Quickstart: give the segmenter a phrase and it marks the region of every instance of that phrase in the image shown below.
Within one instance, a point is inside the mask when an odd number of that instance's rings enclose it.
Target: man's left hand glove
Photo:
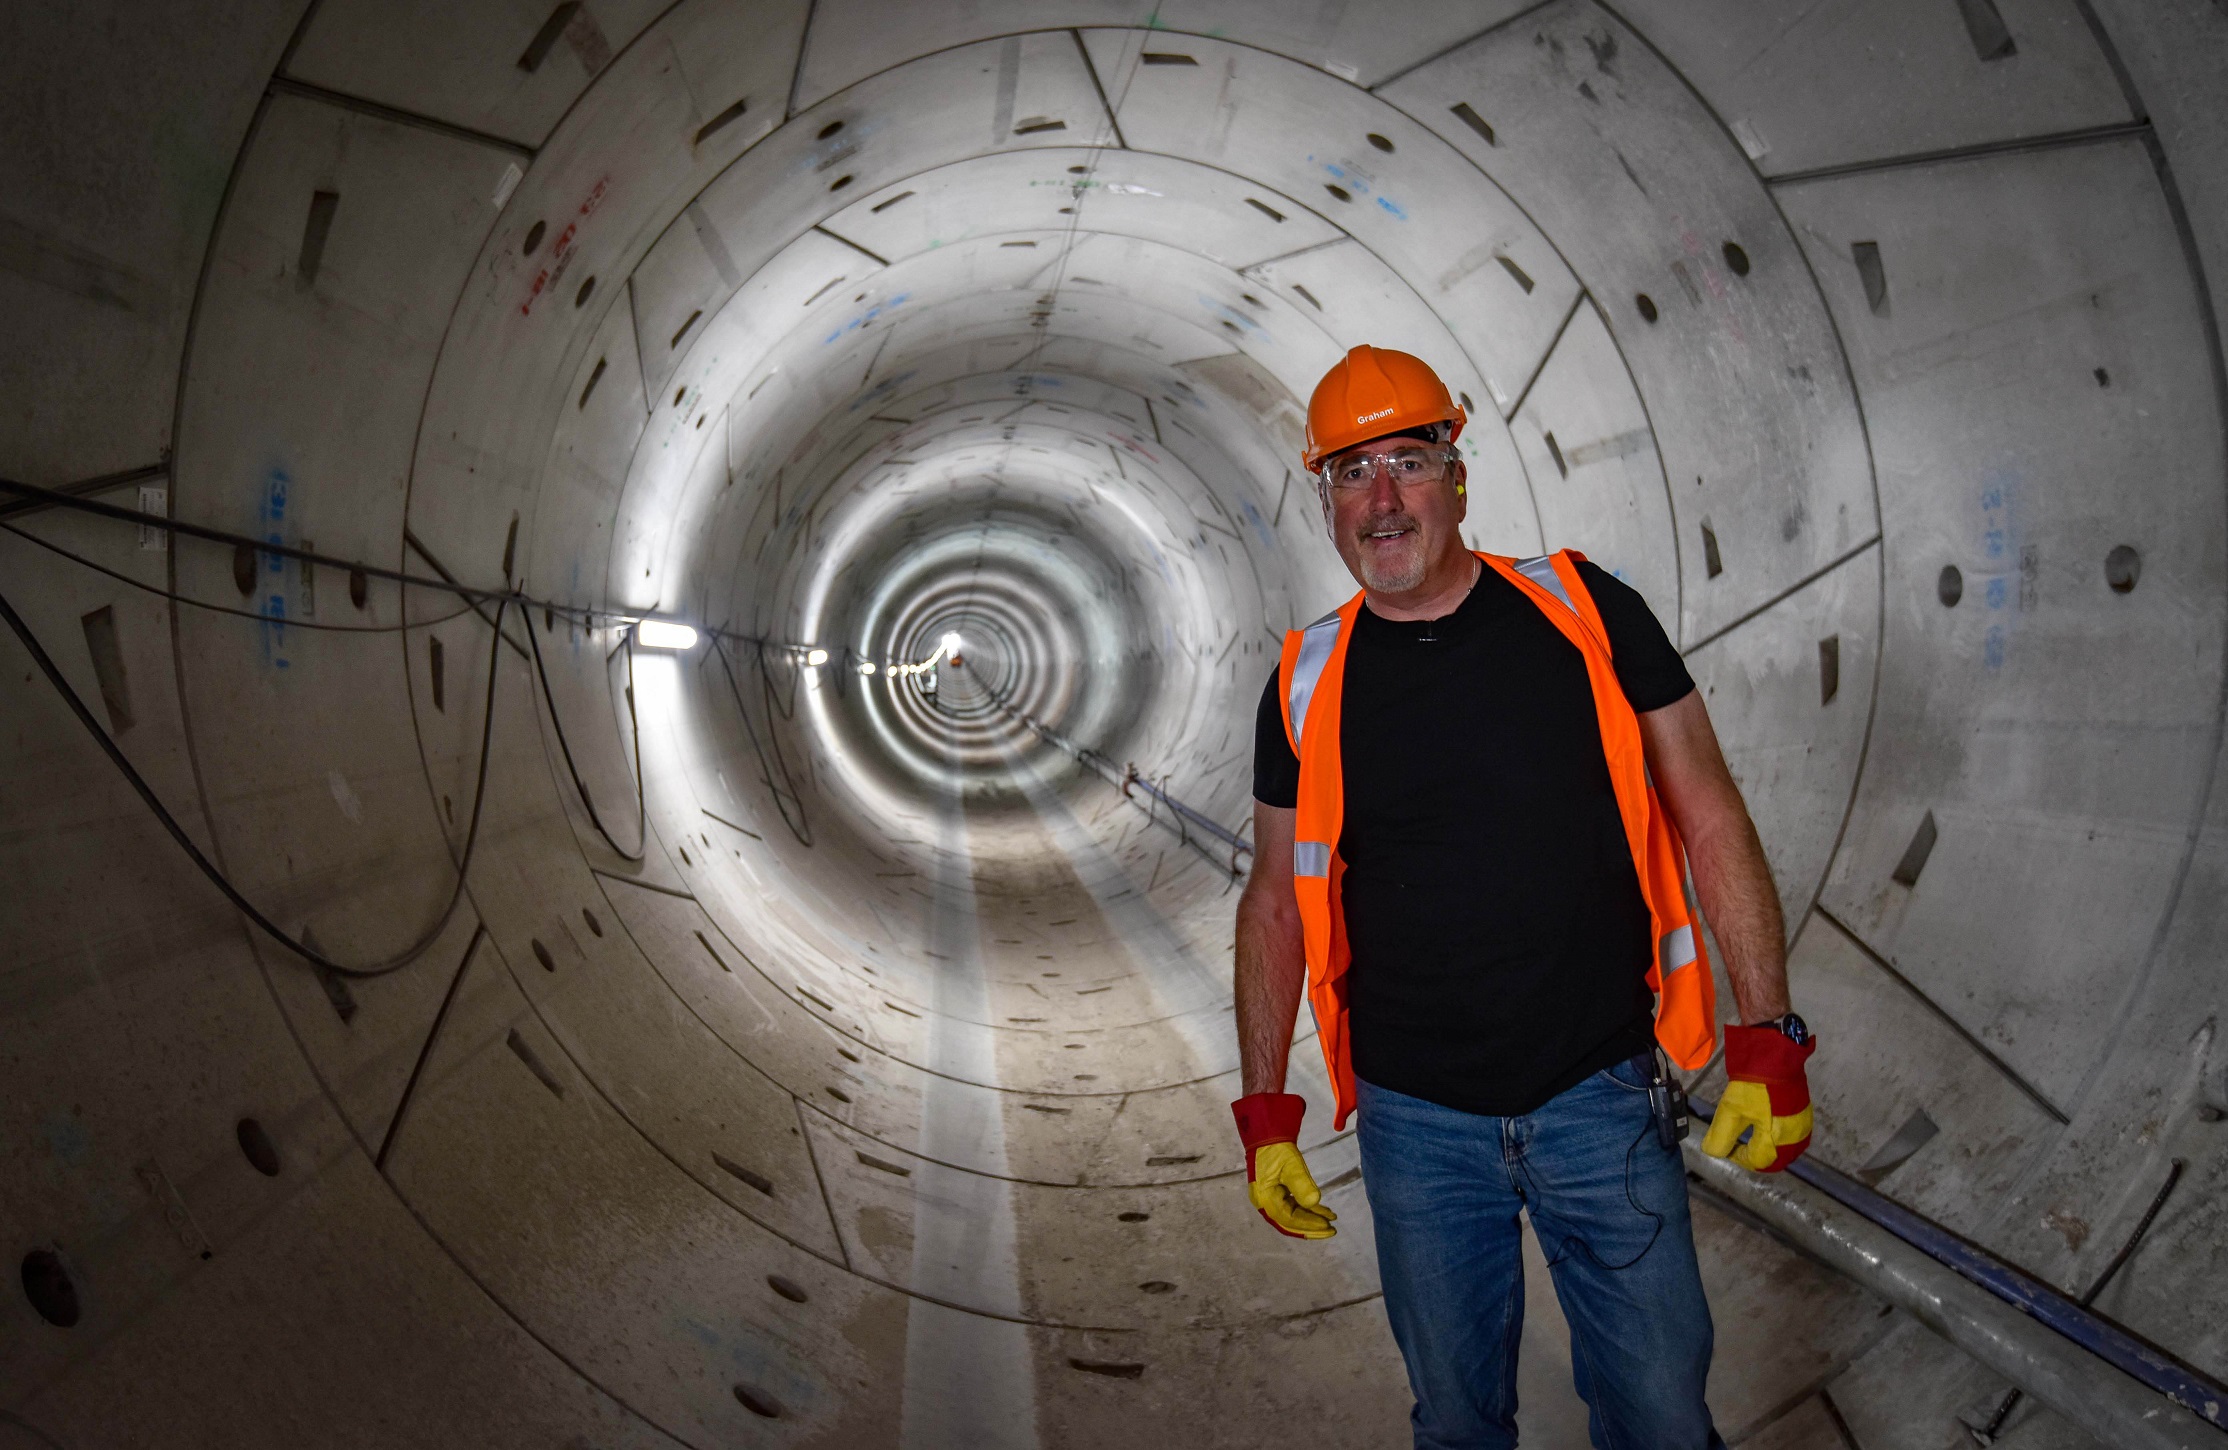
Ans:
[[[1296,1238],[1319,1240],[1335,1236],[1335,1213],[1325,1204],[1296,1144],[1306,1100],[1295,1094],[1257,1093],[1239,1099],[1231,1105],[1247,1153],[1248,1187],[1251,1202],[1277,1232]]]
[[[1727,1026],[1724,1058],[1729,1080],[1701,1149],[1712,1157],[1731,1157],[1757,1172],[1781,1172],[1808,1147],[1812,1129],[1812,1112],[1804,1065],[1817,1046],[1814,1038],[1798,1045],[1772,1026]],[[1751,1130],[1747,1143],[1736,1145],[1744,1130]]]

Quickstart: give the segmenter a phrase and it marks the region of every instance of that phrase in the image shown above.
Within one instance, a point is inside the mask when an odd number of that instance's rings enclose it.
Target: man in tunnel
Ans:
[[[1696,1263],[1680,1152],[1684,1114],[1658,1050],[1693,1071],[1715,1054],[1712,974],[1685,886],[1685,860],[1724,956],[1742,1024],[1726,1027],[1727,1088],[1703,1148],[1763,1172],[1781,1169],[1807,1146],[1811,1122],[1803,1066],[1815,1045],[1788,1002],[1781,911],[1758,837],[1684,663],[1640,594],[1571,550],[1523,561],[1468,552],[1457,532],[1466,512],[1466,470],[1453,446],[1466,418],[1429,366],[1405,353],[1359,346],[1325,376],[1310,401],[1306,458],[1334,544],[1362,591],[1336,612],[1290,636],[1257,713],[1254,868],[1237,913],[1236,995],[1245,1095],[1235,1105],[1254,1207],[1282,1234],[1318,1240],[1336,1232],[1297,1145],[1304,1099],[1282,1091],[1299,998],[1306,986],[1343,1125],[1358,1108],[1361,1172],[1372,1209],[1386,1309],[1410,1375],[1418,1450],[1515,1445],[1516,1359],[1524,1296],[1518,1213],[1529,1214],[1571,1329],[1574,1375],[1596,1446],[1686,1450],[1722,1444],[1704,1401],[1713,1330]]]

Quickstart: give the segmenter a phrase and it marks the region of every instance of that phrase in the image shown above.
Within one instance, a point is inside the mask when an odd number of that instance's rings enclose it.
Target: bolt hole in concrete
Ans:
[[[46,1322],[57,1327],[68,1328],[76,1325],[80,1318],[80,1303],[73,1280],[57,1254],[50,1250],[36,1249],[26,1255],[22,1264],[21,1279],[25,1294],[34,1308]]]
[[[534,955],[537,960],[545,970],[553,972],[557,969],[553,957],[544,944],[537,939],[531,939],[531,948]]]
[[[772,1180],[758,1172],[738,1164],[715,1151],[711,1156],[717,1167],[758,1192],[769,1197],[774,1196],[775,1190]]]
[[[258,1120],[249,1117],[240,1119],[236,1126],[236,1139],[245,1157],[258,1172],[267,1177],[275,1177],[281,1172],[281,1159],[275,1144]]]
[[[254,593],[257,565],[255,549],[247,544],[240,544],[235,547],[233,558],[233,578],[237,590],[244,599]]]
[[[2105,576],[2108,586],[2113,592],[2124,595],[2131,592],[2139,581],[2141,570],[2141,558],[2135,547],[2124,545],[2115,546],[2108,554],[2105,561]]]
[[[1148,1212],[1132,1210],[1123,1212],[1117,1215],[1118,1221],[1126,1223],[1138,1223],[1148,1221],[1151,1216]]]
[[[1944,607],[1954,607],[1961,601],[1963,590],[1962,572],[1952,563],[1943,567],[1937,579],[1937,597]]]
[[[1338,185],[1326,183],[1325,188],[1328,193],[1341,202],[1351,202],[1352,194]]]
[[[1922,819],[1903,855],[1891,874],[1891,880],[1908,888],[1915,887],[1938,840],[1939,833],[1933,814],[1929,809]]]
[[[575,301],[576,308],[584,306],[591,296],[597,281],[596,276],[590,276],[585,280],[576,294]]]
[[[546,224],[538,219],[529,229],[522,244],[522,255],[532,255],[538,248],[546,232]]]
[[[581,912],[585,922],[593,935],[599,938],[603,936],[604,932],[599,920],[591,910],[584,907]]]
[[[1395,150],[1394,142],[1382,135],[1377,133],[1369,133],[1367,139],[1372,146],[1383,152],[1390,153]]]
[[[1751,263],[1744,249],[1736,242],[1728,241],[1723,244],[1722,254],[1727,267],[1735,276],[1746,277],[1751,269]]]
[[[765,1391],[749,1385],[736,1384],[733,1391],[737,1401],[754,1414],[768,1419],[779,1419],[784,1411],[778,1401]]]
[[[1652,298],[1647,293],[1638,293],[1635,298],[1635,306],[1646,323],[1653,324],[1658,320],[1659,314],[1658,309]]]
[[[780,1297],[794,1303],[808,1303],[809,1295],[805,1290],[790,1279],[778,1274],[769,1274],[766,1281],[770,1288]]]
[[[1157,1295],[1172,1292],[1176,1286],[1168,1281],[1153,1280],[1140,1283],[1138,1287],[1141,1292]]]
[[[840,119],[829,122],[816,133],[816,139],[825,140],[837,134],[844,128],[845,122]]]
[[[849,1104],[852,1100],[849,1096],[838,1088],[829,1087],[825,1089],[829,1096],[842,1103]]]

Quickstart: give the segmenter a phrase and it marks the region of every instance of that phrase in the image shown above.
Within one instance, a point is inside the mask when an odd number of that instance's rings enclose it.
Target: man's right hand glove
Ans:
[[[1812,1110],[1804,1065],[1817,1046],[1814,1037],[1798,1045],[1774,1026],[1728,1025],[1725,1030],[1725,1064],[1729,1083],[1716,1109],[1701,1151],[1720,1159],[1730,1156],[1755,1172],[1782,1172],[1808,1147],[1812,1129]],[[1744,1130],[1750,1130],[1747,1143],[1735,1146]]]
[[[1321,1195],[1296,1145],[1306,1100],[1295,1094],[1259,1093],[1240,1098],[1231,1107],[1246,1150],[1250,1200],[1263,1218],[1284,1235],[1306,1239],[1326,1239],[1335,1235],[1335,1212],[1321,1204]]]

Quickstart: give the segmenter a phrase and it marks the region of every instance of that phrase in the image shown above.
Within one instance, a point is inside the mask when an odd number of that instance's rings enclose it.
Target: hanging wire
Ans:
[[[814,844],[803,802],[793,774],[780,747],[779,735],[769,718],[768,729],[772,762],[769,766],[768,742],[762,742],[745,701],[719,632],[708,632],[723,668],[760,769],[762,782],[773,796],[784,823],[799,842],[809,848]],[[766,676],[764,663],[765,641],[759,640],[757,644],[763,696],[769,713],[774,709],[770,680]]]
[[[767,641],[761,639],[757,641],[756,665],[768,709],[785,722],[793,720],[799,680],[793,678],[790,685],[789,699],[785,704],[779,700],[768,660]]]
[[[462,584],[406,530],[406,540],[444,576],[436,579],[320,553],[0,478],[0,488],[46,505],[268,555],[444,593],[465,601],[465,608],[433,620],[387,626],[321,625],[286,619],[288,627],[367,633],[425,628],[471,613],[489,622],[493,635],[473,804],[463,853],[453,852],[458,875],[437,923],[422,938],[394,957],[365,966],[347,966],[286,933],[254,905],[197,846],[70,685],[21,616],[0,596],[0,612],[52,685],[164,827],[206,878],[266,935],[317,969],[351,980],[381,977],[413,962],[437,941],[459,905],[476,845],[492,743],[493,704],[502,646],[518,647],[502,629],[503,615],[513,603],[521,607],[536,674],[569,770],[574,764],[530,618],[532,606],[543,608],[546,624],[560,616],[595,628],[597,612],[532,597],[514,588],[479,588]],[[646,799],[643,789],[639,723],[634,700],[631,626],[622,641],[628,651],[628,704],[635,749],[635,782],[643,846],[632,854],[621,849],[604,828],[577,770],[572,777],[593,822],[611,848],[629,863],[641,861],[647,845]],[[145,584],[10,525],[0,527],[65,559],[132,586],[190,607],[272,623],[270,616],[211,603]],[[482,608],[488,600],[498,605],[491,619]]]
[[[386,634],[433,627],[475,611],[470,603],[450,614],[426,620],[377,625],[356,625],[321,623],[292,616],[282,620],[256,611],[212,603],[144,582],[11,525],[0,523],[0,529],[44,550],[141,591],[195,609],[253,620],[263,624],[280,623],[285,627],[337,633]]]
[[[638,847],[631,853],[617,843],[603,823],[587,787],[580,774],[558,712],[537,636],[529,617],[526,630],[542,692],[567,770],[594,828],[614,853],[631,864],[645,860],[647,843],[646,797],[643,790],[641,744],[634,692],[632,627],[627,629],[622,643],[627,655],[628,679],[626,694],[630,725],[634,738],[635,778],[638,806]]]
[[[489,643],[491,657],[472,810],[463,853],[454,858],[458,871],[448,899],[433,926],[417,941],[397,955],[365,967],[341,964],[283,930],[255,906],[207,856],[202,852],[74,690],[29,627],[5,597],[0,594],[0,612],[56,691],[193,863],[218,890],[271,939],[320,970],[352,981],[381,977],[405,967],[425,953],[446,929],[461,898],[480,823],[492,734],[492,708],[500,658],[500,623],[509,600],[499,600],[494,623],[497,637]]]

